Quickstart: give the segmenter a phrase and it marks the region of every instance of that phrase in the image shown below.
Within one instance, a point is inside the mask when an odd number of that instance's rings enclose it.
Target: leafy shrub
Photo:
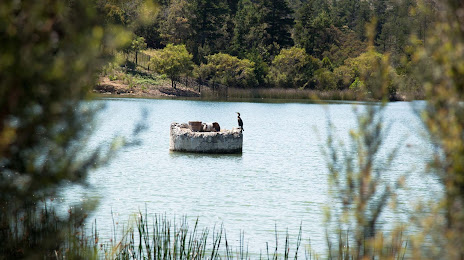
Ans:
[[[352,84],[353,80],[352,69],[347,66],[343,65],[334,69],[334,76],[337,82],[337,87],[340,89],[347,89]]]
[[[358,90],[360,90],[364,88],[364,83],[358,78],[360,77],[356,77],[355,81],[350,85],[349,89],[357,91]]]
[[[389,58],[371,49],[370,51],[363,53],[357,57],[345,60],[344,65],[334,70],[334,72],[339,88],[345,88],[349,86],[350,89],[361,90],[366,93],[374,93],[381,90],[373,88],[376,84],[369,83],[369,79],[376,78],[376,74],[379,73],[378,69],[380,63]],[[398,76],[395,70],[389,64],[385,72],[387,74],[384,82],[387,86],[387,90],[390,95],[395,95],[398,87]]]
[[[303,48],[292,47],[292,48],[281,50],[280,54],[275,57],[272,63],[268,77],[268,80],[271,86],[286,88],[293,88],[306,87],[308,84],[314,71],[315,71],[321,67],[321,62],[317,59],[307,54]]]
[[[247,59],[240,59],[234,56],[227,54],[219,53],[217,54],[206,56],[207,62],[206,64],[202,64],[196,68],[195,73],[198,77],[204,80],[211,80],[218,83],[233,87],[252,87],[257,86],[257,81],[254,71],[254,67],[255,63]]]
[[[322,61],[322,67],[327,69],[331,71],[333,71],[334,68],[332,63],[330,59],[328,57],[324,57]]]
[[[321,68],[314,73],[314,79],[313,77],[317,89],[330,90],[336,89],[337,85],[337,81],[335,77],[333,72],[326,68]]]

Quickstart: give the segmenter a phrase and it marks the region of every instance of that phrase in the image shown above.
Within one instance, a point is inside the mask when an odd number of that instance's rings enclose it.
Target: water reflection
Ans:
[[[111,234],[112,220],[111,212],[117,214],[115,222],[126,223],[131,215],[147,208],[148,214],[165,214],[169,216],[187,216],[192,219],[200,217],[200,225],[211,227],[223,224],[229,240],[233,242],[240,238],[240,231],[244,231],[249,250],[257,254],[266,247],[266,242],[273,244],[276,226],[280,235],[288,229],[290,237],[296,238],[302,223],[304,239],[311,238],[312,248],[321,253],[325,249],[324,206],[338,207],[328,194],[328,179],[325,159],[321,152],[326,147],[327,121],[328,113],[334,124],[337,138],[347,144],[349,130],[355,127],[355,120],[352,109],[353,103],[340,102],[323,105],[312,102],[273,103],[239,102],[222,102],[146,99],[101,99],[106,106],[98,118],[99,125],[92,142],[99,144],[107,142],[117,134],[130,137],[133,128],[141,119],[140,111],[145,108],[149,113],[145,119],[149,128],[140,135],[141,145],[122,149],[109,165],[90,174],[89,182],[93,189],[87,194],[83,195],[71,189],[64,196],[70,201],[84,196],[100,198],[100,204],[93,216],[97,221],[101,235]],[[434,178],[423,174],[430,145],[422,136],[423,129],[409,102],[396,102],[388,105],[385,115],[385,124],[391,124],[390,133],[382,149],[381,156],[400,145],[399,155],[388,175],[391,180],[410,172],[408,183],[410,189],[400,192],[398,200],[402,203],[397,211],[384,213],[383,222],[403,221],[417,198],[432,198],[441,192]],[[240,111],[245,127],[243,146],[243,153],[222,155],[169,152],[169,130],[172,122],[187,122],[193,120],[208,122],[219,122],[222,128],[229,129],[237,126],[236,111]],[[356,102],[358,109],[366,104]]]
[[[207,158],[208,159],[221,159],[225,160],[236,159],[241,159],[242,157],[242,153],[228,154],[221,154],[201,153],[183,152],[173,151],[169,151],[170,156],[174,159],[178,158],[199,159]]]

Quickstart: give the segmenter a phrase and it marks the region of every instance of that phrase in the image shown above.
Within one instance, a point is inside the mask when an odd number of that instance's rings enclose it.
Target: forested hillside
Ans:
[[[99,8],[106,16],[107,21],[119,24],[131,29],[134,41],[143,41],[149,49],[164,49],[168,44],[185,46],[195,65],[189,70],[184,70],[172,77],[173,83],[178,75],[186,73],[199,79],[239,88],[269,87],[326,90],[369,90],[360,76],[373,74],[373,64],[387,57],[391,66],[390,94],[394,95],[399,91],[403,93],[423,93],[409,76],[412,45],[421,45],[425,42],[427,30],[433,25],[439,8],[433,0],[238,0],[161,0],[157,3],[159,12],[150,16],[150,20],[143,23],[137,22],[143,0],[124,1],[120,0],[99,2]],[[137,47],[132,44],[132,51],[138,51]],[[126,51],[131,52],[131,46]]]

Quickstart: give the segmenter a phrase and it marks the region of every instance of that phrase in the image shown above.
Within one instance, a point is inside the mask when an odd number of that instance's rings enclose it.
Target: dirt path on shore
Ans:
[[[167,83],[159,85],[144,84],[140,85],[134,84],[131,86],[125,83],[121,80],[111,80],[107,77],[101,77],[96,85],[93,90],[94,93],[104,94],[123,95],[143,96],[150,97],[199,97],[200,93],[191,89],[192,88],[186,88],[183,84],[177,83],[176,89],[172,88],[171,84]]]

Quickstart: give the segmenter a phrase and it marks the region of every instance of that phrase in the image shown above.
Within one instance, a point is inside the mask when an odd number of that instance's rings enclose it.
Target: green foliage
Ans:
[[[282,48],[287,48],[292,46],[293,42],[291,35],[291,30],[294,23],[293,16],[292,17],[293,12],[288,5],[287,0],[259,0],[259,11],[262,15],[262,22],[265,26],[264,28],[266,33],[264,41],[265,47],[269,50],[269,54],[272,56],[277,55]]]
[[[132,40],[131,45],[131,50],[135,52],[139,52],[146,49],[147,47],[147,45],[144,38],[142,37],[136,37],[136,38]]]
[[[192,3],[188,1],[184,0],[173,0],[166,8],[165,12],[163,12],[162,18],[161,25],[159,29],[161,31],[161,35],[168,43],[177,44],[189,44],[194,34],[193,21],[194,17]]]
[[[125,66],[131,69],[135,69],[136,66],[135,61],[129,61],[129,57],[131,53],[135,54],[136,58],[138,53],[139,52],[147,48],[147,44],[145,43],[145,39],[142,37],[138,37],[134,35],[133,37],[135,37],[127,46],[122,49],[123,53],[125,53],[126,57],[126,61]]]
[[[93,4],[99,11],[99,16],[101,16],[107,24],[113,24],[122,25],[128,28],[136,28],[141,25],[153,23],[154,19],[157,15],[158,11],[157,5],[153,1],[147,0],[131,0],[130,2],[123,0],[96,0]]]
[[[330,59],[328,57],[324,57],[322,60],[322,67],[328,70],[333,71],[334,68],[332,63]]]
[[[188,1],[184,0],[158,1],[162,6],[162,12],[143,26],[133,21],[137,16],[137,5],[151,1],[135,0],[126,5],[120,0],[98,1],[98,6],[105,12],[107,20],[114,21],[133,29],[137,36],[144,36],[149,46],[161,46],[165,44],[183,44],[193,56],[193,61],[197,64],[206,63],[206,57],[216,53],[228,53],[241,59],[246,58],[255,62],[255,74],[259,84],[264,86],[273,58],[284,48],[298,47],[304,48],[307,54],[319,59],[328,58],[333,65],[325,64],[326,68],[335,74],[338,67],[343,66],[347,59],[358,57],[367,50],[366,45],[367,34],[365,29],[367,24],[375,17],[378,22],[374,30],[375,48],[382,54],[390,53],[393,66],[398,70],[403,54],[407,53],[409,35],[416,33],[423,43],[427,28],[433,25],[435,12],[429,12],[417,5],[417,0],[383,1],[336,0],[338,1],[316,0],[303,1],[299,0],[223,0],[219,1],[205,0]],[[355,77],[349,83],[343,78],[336,77],[337,89],[349,88]],[[404,91],[419,89],[415,88],[403,88]],[[433,1],[427,0],[427,5],[434,5]]]
[[[363,91],[365,95],[368,95],[376,99],[380,99],[383,97],[384,91],[387,91],[392,99],[396,92],[399,84],[398,77],[395,70],[388,64],[385,65],[386,75],[382,79],[387,87],[386,89],[374,87],[378,85],[370,79],[377,78],[377,73],[385,73],[378,71],[380,64],[384,64],[390,58],[372,50],[366,52],[355,58],[350,58],[346,60],[344,65],[335,70],[335,74],[339,77],[338,81],[342,83],[344,88],[348,85],[352,90]],[[372,84],[368,83],[372,81]]]
[[[227,54],[220,53],[208,56],[207,57],[207,64],[201,64],[197,69],[196,73],[201,79],[208,80],[232,87],[252,87],[257,85],[257,81],[254,72],[254,62],[247,59],[241,59]]]
[[[247,52],[246,58],[253,62],[255,64],[254,67],[254,72],[257,82],[259,86],[265,86],[266,84],[266,76],[268,75],[269,71],[269,67],[262,56],[261,56],[257,50],[253,50],[248,53]]]
[[[357,91],[361,91],[365,88],[364,83],[358,78],[360,77],[356,77],[352,84],[349,87],[349,89]]]
[[[333,25],[333,23],[328,13],[328,7],[324,10],[319,8],[320,4],[318,1],[307,1],[298,12],[296,21],[294,38],[297,45],[303,47],[307,53],[318,58],[322,58],[322,54],[330,49],[331,45],[335,43],[337,34],[337,30]]]
[[[293,47],[289,49],[284,49],[273,60],[268,77],[269,83],[274,86],[285,88],[298,88],[305,87],[310,79],[313,72],[321,66],[320,61],[306,54],[305,50],[301,48]]]
[[[417,108],[432,141],[434,156],[426,169],[433,172],[443,185],[443,198],[435,198],[427,204],[419,204],[418,211],[410,215],[412,222],[419,231],[411,240],[411,259],[460,259],[464,254],[463,250],[464,238],[462,234],[464,219],[464,164],[464,107],[462,101],[464,97],[464,21],[460,15],[464,12],[464,3],[450,0],[443,6],[441,19],[425,42],[415,41],[411,59],[404,57],[405,68],[419,84],[424,84],[428,101]],[[342,214],[335,210],[329,216],[337,218],[341,235],[346,227],[354,231],[354,238],[339,239],[338,249],[335,253],[339,259],[373,259],[378,258],[397,259],[401,257],[402,243],[395,243],[398,233],[392,231],[390,249],[384,254],[385,246],[378,248],[378,241],[385,241],[376,221],[396,188],[402,185],[401,177],[397,182],[389,183],[381,178],[393,161],[395,149],[383,163],[376,156],[384,139],[385,128],[382,124],[382,118],[385,102],[379,105],[367,107],[364,113],[357,113],[358,130],[350,132],[350,142],[346,149],[341,149],[336,145],[334,135],[329,131],[327,158],[332,184],[335,188],[335,197],[339,199],[342,205]],[[388,55],[379,55],[371,50],[369,52],[349,61],[357,70],[350,72],[360,76],[351,84],[355,88],[365,87],[377,92],[370,95],[375,96],[383,95],[385,100],[391,92],[390,86],[394,80]],[[334,71],[342,76],[346,71]],[[388,22],[383,21],[382,28],[386,27]],[[334,256],[329,248],[329,257]]]
[[[258,53],[262,57],[268,58],[269,54],[264,42],[266,32],[265,31],[265,24],[262,23],[262,15],[259,11],[259,6],[250,0],[241,0],[238,4],[238,10],[234,19],[234,33],[232,41],[232,53],[241,58],[245,56],[246,52]]]
[[[326,68],[322,68],[315,71],[313,79],[315,87],[320,90],[332,90],[336,89],[337,85],[337,81],[332,71]]]
[[[59,218],[47,219],[42,213],[43,202],[55,195],[62,184],[84,183],[88,172],[105,162],[107,158],[103,152],[89,150],[86,142],[91,132],[94,109],[85,103],[93,86],[97,70],[103,66],[109,56],[106,51],[125,43],[126,37],[119,38],[118,28],[103,26],[101,15],[95,10],[94,1],[60,1],[34,2],[12,1],[0,1],[0,40],[2,44],[0,51],[0,228],[0,258],[5,259],[32,258],[43,258],[55,256],[53,250],[60,250],[71,231],[68,227],[81,224],[90,205],[86,204],[78,204],[80,221],[72,224],[73,219],[65,216]]]
[[[186,49],[185,45],[178,45],[168,44],[165,48],[161,50],[155,51],[150,61],[150,67],[154,69],[157,73],[164,74],[170,79],[174,89],[176,86],[175,81],[183,74],[189,73],[192,69],[193,64],[192,60],[192,56]]]
[[[160,18],[157,19],[151,23],[138,25],[134,30],[135,35],[139,36],[144,38],[146,43],[147,43],[147,47],[152,48],[161,48],[162,46],[162,38],[160,34],[159,29],[152,29],[155,28],[160,28]],[[155,16],[159,18],[159,15]]]
[[[195,44],[192,49],[194,61],[198,64],[202,61],[204,57],[224,49],[232,37],[229,35],[228,24],[230,21],[229,9],[226,0],[193,0],[191,3],[191,7],[194,14],[192,22],[192,26],[195,32],[194,36],[195,38]]]
[[[350,67],[346,66],[341,66],[334,69],[334,76],[337,82],[337,88],[342,89],[346,89],[350,87],[353,82],[353,71]]]
[[[104,14],[104,19],[125,26],[134,32],[137,36],[144,37],[148,46],[159,48],[167,44],[184,45],[193,56],[193,61],[197,64],[206,63],[206,57],[216,53],[228,53],[241,59],[246,58],[255,62],[255,73],[260,85],[264,85],[272,61],[282,48],[300,47],[305,49],[306,53],[321,60],[325,57],[330,59],[332,66],[325,64],[327,69],[333,72],[349,58],[356,58],[366,51],[366,25],[375,18],[379,21],[374,29],[374,46],[382,54],[390,53],[393,66],[397,69],[401,66],[400,61],[411,46],[408,42],[410,34],[416,35],[424,42],[427,29],[434,24],[437,9],[435,2],[430,0],[402,0],[398,1],[382,0],[371,1],[345,0],[330,1],[326,0],[255,0],[199,0],[189,1],[183,0],[157,1],[162,7],[161,13],[152,12],[148,19],[146,10],[151,0],[135,0],[127,2],[120,0],[103,1],[99,0],[96,7]],[[337,87],[341,89],[349,87],[354,80],[348,83],[343,79],[336,77]],[[429,12],[427,8],[421,8],[417,1],[423,1],[428,6],[433,6],[433,11]],[[403,88],[404,91],[414,91],[419,88]],[[145,23],[137,22],[144,16]]]
[[[385,102],[379,104],[368,106],[362,112],[355,109],[357,128],[350,130],[349,143],[343,144],[333,132],[335,127],[329,119],[327,147],[324,151],[329,172],[329,182],[331,186],[332,195],[338,202],[339,208],[327,208],[327,232],[341,234],[334,244],[332,237],[327,237],[329,248],[329,258],[336,257],[340,259],[400,259],[404,254],[405,248],[400,231],[394,230],[385,239],[379,220],[382,213],[386,208],[389,202],[393,200],[395,191],[403,186],[404,177],[389,182],[388,173],[397,153],[397,149],[388,152],[386,156],[379,154],[389,128],[384,126],[384,118]],[[333,252],[332,244],[336,245]],[[335,227],[329,224],[335,222]]]
[[[404,256],[405,248],[402,238],[402,228],[394,228],[385,239],[379,219],[389,203],[395,204],[395,192],[403,187],[406,175],[401,176],[396,179],[392,179],[389,173],[401,145],[397,145],[389,151],[381,152],[383,145],[388,134],[389,125],[385,125],[384,113],[389,95],[388,89],[391,78],[390,71],[391,67],[388,56],[381,56],[370,49],[369,57],[363,57],[351,63],[371,67],[367,69],[359,69],[360,79],[356,78],[354,85],[359,89],[364,84],[370,86],[371,93],[364,93],[363,99],[372,98],[383,101],[378,103],[366,106],[361,112],[354,108],[356,119],[356,129],[350,129],[348,143],[342,143],[333,132],[335,127],[329,117],[327,147],[323,152],[326,158],[332,195],[339,202],[340,208],[336,209],[327,209],[328,221],[327,230],[337,230],[339,234],[347,234],[345,238],[339,237],[336,252],[329,251],[330,255],[335,254],[340,259],[399,259]],[[328,236],[329,246],[333,244]],[[335,227],[329,224],[335,222]]]
[[[349,58],[354,58],[360,55],[367,50],[367,44],[359,39],[353,31],[342,31],[337,29],[335,38],[337,42],[331,45],[329,50],[324,52],[323,56],[324,55],[330,59],[334,67],[338,67],[342,65],[345,60]]]
[[[460,1],[446,1],[446,8],[440,17],[440,21],[430,33],[425,45],[418,45],[412,61],[416,64],[415,78],[425,87],[427,102],[425,109],[422,113],[422,118],[434,145],[434,157],[429,167],[443,185],[444,195],[441,202],[431,209],[427,209],[428,213],[421,215],[415,219],[423,230],[423,232],[414,243],[418,258],[429,259],[439,258],[450,259],[458,259],[464,255],[464,237],[462,231],[464,227],[464,109],[462,101],[464,97],[464,21],[461,15],[464,10],[464,4]],[[425,240],[435,241],[432,245],[426,245]],[[425,227],[423,223],[430,224]],[[427,250],[423,250],[425,244]]]

